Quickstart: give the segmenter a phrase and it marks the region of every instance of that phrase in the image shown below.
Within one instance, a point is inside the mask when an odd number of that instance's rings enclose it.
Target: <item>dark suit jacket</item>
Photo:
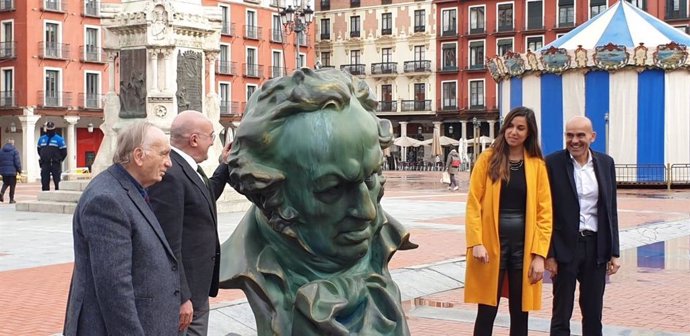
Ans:
[[[172,164],[164,176],[163,181],[149,188],[152,207],[176,256],[182,263],[180,270],[180,280],[182,291],[181,304],[190,299],[195,307],[207,300],[209,296],[215,297],[218,292],[218,277],[220,258],[220,247],[217,228],[216,196],[211,194],[194,169],[177,152],[172,151],[170,155]]]
[[[73,232],[75,260],[66,313],[64,334],[68,336],[75,335],[176,335],[179,319],[179,279],[176,259],[167,242],[156,218],[131,178],[121,167],[112,166],[92,180],[81,196],[73,218]]]
[[[570,155],[567,150],[561,150],[550,155],[546,158],[547,168],[549,174],[553,207],[553,231],[549,256],[556,258],[558,262],[566,263],[573,260],[577,245],[579,230],[579,214],[580,208],[574,176],[574,169]],[[597,263],[603,263],[608,262],[612,256],[619,257],[619,235],[617,209],[616,184],[614,161],[610,156],[592,150],[594,169],[599,188],[598,211]]]

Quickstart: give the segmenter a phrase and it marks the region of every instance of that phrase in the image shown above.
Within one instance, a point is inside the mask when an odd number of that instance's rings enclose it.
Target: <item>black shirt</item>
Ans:
[[[512,164],[509,170],[510,174],[510,181],[508,182],[503,181],[501,186],[499,210],[519,210],[525,213],[526,209],[526,194],[527,192],[524,165],[524,160],[520,165]]]

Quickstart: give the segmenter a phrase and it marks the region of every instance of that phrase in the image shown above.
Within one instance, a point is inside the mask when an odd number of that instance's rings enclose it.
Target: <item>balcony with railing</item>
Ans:
[[[221,27],[221,35],[232,36],[236,35],[235,34],[235,23],[233,23],[223,22],[222,26]]]
[[[7,42],[0,42],[0,59],[11,59],[16,57],[16,41],[11,41]]]
[[[430,73],[431,71],[431,61],[429,60],[416,60],[414,61],[405,61],[404,64],[404,72],[407,73]]]
[[[468,72],[481,72],[486,70],[486,64],[484,63],[476,63],[472,64],[469,64],[471,65],[465,67],[464,70]]]
[[[103,95],[99,94],[89,93],[79,93],[79,105],[78,103],[80,109],[87,109],[98,110],[103,109]]]
[[[90,17],[100,17],[100,1],[92,0],[84,0],[83,12],[83,16]]]
[[[457,37],[458,35],[456,27],[444,27],[440,33],[440,37],[444,38],[451,37]]]
[[[106,63],[107,57],[104,51],[96,46],[88,45],[80,46],[80,61],[87,63]]]
[[[374,75],[397,75],[398,71],[397,70],[397,63],[395,62],[385,62],[381,63],[375,63],[371,64],[371,74]]]
[[[459,71],[459,70],[458,66],[454,63],[450,63],[448,64],[444,64],[440,66],[439,67],[439,72],[444,73],[455,73]]]
[[[443,99],[439,99],[437,102],[437,109],[441,112],[455,112],[459,111],[458,99],[456,98],[445,98]]]
[[[61,0],[41,0],[41,9],[42,11],[53,12],[57,12],[62,13],[66,12],[67,8],[67,1]]]
[[[17,107],[16,102],[16,92],[14,91],[0,91],[0,108],[12,108]]]
[[[425,111],[431,111],[431,100],[402,100],[401,103],[401,110],[402,112]]]
[[[259,40],[261,36],[262,32],[262,27],[256,26],[254,26],[244,25],[244,38],[247,39]]]
[[[379,101],[378,104],[377,108],[377,112],[397,112],[397,101],[389,101],[385,100],[383,101]]]
[[[271,79],[281,77],[286,75],[286,68],[284,67],[273,66],[269,67],[269,78]]]
[[[381,35],[383,36],[388,35],[392,35],[392,28],[382,28],[381,31]]]
[[[421,32],[425,32],[426,28],[425,30],[425,25],[415,25],[414,28],[414,32],[416,33]]]
[[[351,31],[350,32],[350,37],[353,38],[359,38],[361,33],[360,30],[353,30]]]
[[[226,61],[218,60],[216,63],[216,72],[217,74],[226,75],[236,75],[236,64],[237,62]]]
[[[283,43],[284,41],[284,34],[282,29],[270,29],[270,36],[271,42],[278,43]]]
[[[70,44],[57,43],[53,42],[43,42],[42,40],[39,44],[39,53],[41,58],[48,59],[60,59],[64,60],[70,58]]]
[[[52,91],[38,91],[38,96],[39,106],[43,107],[62,108],[66,108],[71,105],[72,92]]]
[[[325,32],[320,34],[320,40],[329,40],[331,39],[331,35],[330,32]]]
[[[12,11],[15,10],[14,0],[0,0],[0,12],[8,11]]]
[[[245,77],[256,78],[261,78],[261,73],[263,70],[263,65],[243,63],[243,74]]]
[[[341,70],[343,70],[353,75],[361,76],[365,75],[365,64],[348,64],[344,65],[341,65]]]
[[[223,116],[227,116],[240,115],[243,111],[246,103],[242,102],[234,101],[221,100],[220,103],[220,114]]]

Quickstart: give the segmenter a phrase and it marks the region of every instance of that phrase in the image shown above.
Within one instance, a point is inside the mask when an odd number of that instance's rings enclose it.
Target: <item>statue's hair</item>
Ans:
[[[268,81],[250,97],[241,124],[238,128],[229,158],[230,184],[260,208],[275,230],[281,231],[299,216],[294,208],[284,205],[282,186],[286,178],[285,173],[275,166],[275,159],[271,154],[276,147],[284,144],[278,143],[286,119],[299,114],[319,111],[330,106],[339,112],[346,113],[353,96],[367,110],[378,125],[379,143],[383,150],[392,144],[392,129],[390,121],[378,118],[375,113],[377,102],[366,83],[342,71],[333,69],[321,69],[316,71],[306,68],[302,68],[291,75]]]

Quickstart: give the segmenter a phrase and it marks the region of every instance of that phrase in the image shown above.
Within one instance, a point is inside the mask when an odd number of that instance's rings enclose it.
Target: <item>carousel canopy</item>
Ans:
[[[585,49],[593,49],[598,46],[610,43],[622,45],[632,49],[642,43],[648,46],[655,46],[675,42],[679,44],[690,45],[690,36],[684,33],[625,1],[620,1],[608,9],[541,49],[544,50],[553,47],[573,50],[581,46]]]

